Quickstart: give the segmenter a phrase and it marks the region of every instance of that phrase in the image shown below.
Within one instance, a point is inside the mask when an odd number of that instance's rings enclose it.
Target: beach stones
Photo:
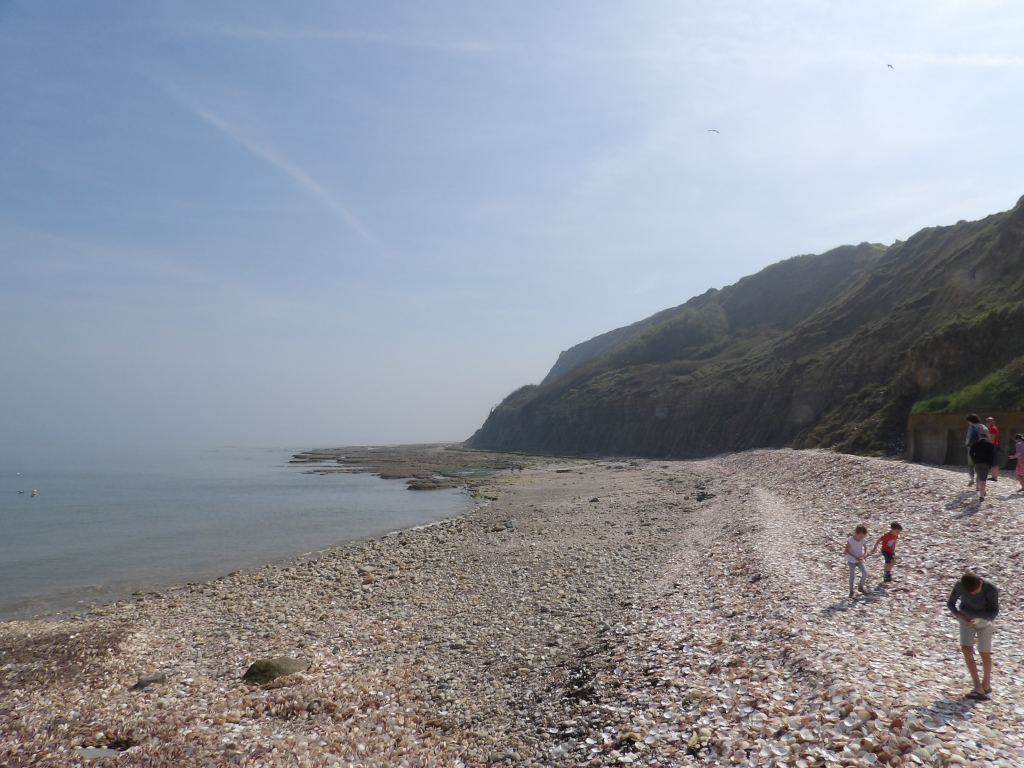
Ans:
[[[886,765],[1024,766],[1024,665],[1016,651],[1024,640],[1019,584],[1024,559],[1008,557],[1021,549],[1024,500],[996,499],[982,517],[965,516],[957,498],[963,478],[947,470],[812,451],[762,451],[695,462],[591,462],[570,478],[548,471],[498,477],[487,487],[498,500],[475,508],[465,519],[330,549],[314,560],[239,572],[199,588],[104,610],[77,622],[0,624],[0,690],[0,765],[76,765],[78,745],[112,748],[115,739],[142,736],[119,761],[138,766],[259,765],[269,768],[361,765],[461,765],[644,766],[733,765],[798,768]],[[944,603],[956,569],[980,557],[991,563],[993,580],[1005,589],[992,701],[964,704],[965,671]],[[848,601],[840,548],[851,525],[863,521],[874,533],[894,518],[906,527],[895,583],[869,597]],[[282,675],[313,667],[317,673],[274,678],[262,687],[237,685],[238,672],[259,655],[272,662],[287,652],[301,656]],[[124,687],[141,670],[168,669],[168,680],[139,696]],[[712,497],[700,505],[681,501],[697,493],[697,479]],[[880,577],[881,558],[867,565],[873,579]],[[83,670],[69,678],[68,663]]]
[[[243,676],[244,681],[255,684],[266,684],[279,677],[304,671],[310,667],[310,662],[290,657],[275,657],[259,659],[251,664]]]
[[[1019,600],[1007,590],[1000,621],[997,697],[976,707],[960,698],[968,685],[957,645],[955,624],[945,615],[945,599],[961,567],[979,562],[997,584],[1012,584],[1022,574],[1012,555],[1023,529],[1024,498],[1010,494],[992,503],[1004,508],[983,521],[972,520],[969,500],[960,499],[960,475],[947,470],[812,451],[763,451],[677,465],[704,474],[705,506],[686,521],[694,534],[680,546],[679,555],[637,593],[628,611],[615,617],[608,649],[593,658],[588,697],[571,714],[591,727],[571,733],[576,742],[565,764],[612,765],[624,762],[647,765],[718,764],[781,766],[962,765],[1024,765],[1024,742],[1021,667],[1014,650],[1023,633]],[[881,574],[881,557],[869,560],[871,595],[853,603],[845,597],[845,569],[839,556],[848,530],[863,522],[878,536],[892,519],[914,533],[900,542],[907,566],[897,566],[895,583],[874,587]]]

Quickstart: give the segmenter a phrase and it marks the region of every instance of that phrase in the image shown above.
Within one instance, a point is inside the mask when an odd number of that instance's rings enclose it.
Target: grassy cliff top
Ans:
[[[1024,357],[1020,357],[1009,364],[985,376],[978,381],[949,394],[933,397],[916,403],[912,409],[912,414],[936,414],[963,413],[973,411],[1024,411]]]

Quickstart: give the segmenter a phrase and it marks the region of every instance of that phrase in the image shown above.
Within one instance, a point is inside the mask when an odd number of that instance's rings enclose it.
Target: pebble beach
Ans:
[[[316,555],[109,605],[78,616],[55,616],[0,624],[0,766],[220,766],[747,765],[753,766],[1024,765],[1024,616],[1017,586],[1022,578],[1024,495],[1009,476],[992,485],[983,505],[966,486],[966,472],[816,451],[771,450],[689,462],[532,459],[522,472],[498,472],[474,483],[475,507],[463,517],[329,549]],[[971,687],[945,601],[956,579],[967,566],[1001,587],[992,699],[979,702],[962,698]],[[882,557],[869,558],[869,595],[848,599],[842,548],[854,525],[865,524],[872,544],[893,519],[904,525],[894,582],[881,583]],[[261,685],[241,679],[254,660],[289,657],[298,669]]]

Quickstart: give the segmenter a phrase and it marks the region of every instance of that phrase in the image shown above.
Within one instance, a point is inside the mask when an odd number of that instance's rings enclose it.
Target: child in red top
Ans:
[[[885,563],[883,577],[885,582],[890,582],[892,579],[892,569],[897,559],[895,553],[897,541],[902,530],[902,526],[897,522],[892,522],[890,528],[890,530],[879,538],[872,549],[872,555],[880,546]]]

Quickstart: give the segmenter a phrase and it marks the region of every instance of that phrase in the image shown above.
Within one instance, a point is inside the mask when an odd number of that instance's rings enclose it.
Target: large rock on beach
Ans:
[[[165,672],[158,671],[139,677],[137,681],[129,689],[134,691],[143,690],[152,685],[166,682],[167,676]]]
[[[256,684],[266,684],[279,677],[304,671],[309,668],[309,661],[288,657],[261,658],[252,663],[243,676],[244,681]]]

